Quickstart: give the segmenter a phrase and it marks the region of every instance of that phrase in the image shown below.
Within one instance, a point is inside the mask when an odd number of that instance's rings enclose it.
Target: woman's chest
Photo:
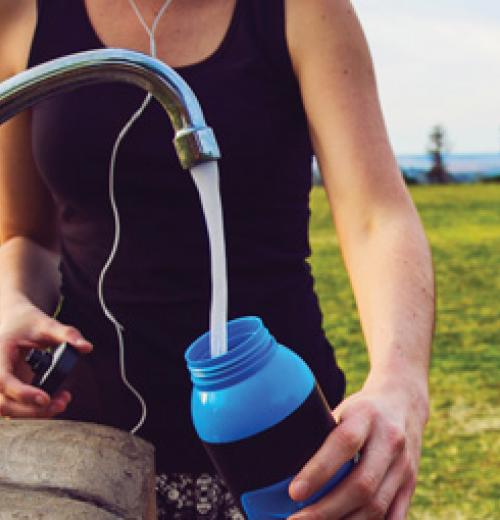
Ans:
[[[272,59],[254,30],[246,0],[239,0],[229,28],[220,45],[210,56],[194,65],[177,69],[198,97],[208,125],[214,129],[222,153],[221,168],[222,190],[241,205],[240,200],[255,196],[257,200],[272,198],[279,188],[281,201],[286,189],[303,191],[310,153],[307,126],[296,82],[287,69],[274,67]],[[58,201],[86,212],[100,208],[110,209],[107,195],[109,163],[114,142],[122,127],[143,101],[145,93],[138,88],[113,83],[79,89],[51,99],[36,106],[33,112],[33,151],[39,169]],[[185,208],[193,197],[194,190],[189,175],[180,168],[171,141],[174,136],[168,119],[158,103],[152,102],[146,111],[134,124],[121,145],[117,158],[116,190],[120,201],[130,202],[126,206],[142,208],[168,198],[172,206]],[[64,0],[54,1],[41,20],[34,46],[33,63],[37,63],[63,55],[103,46],[89,21],[82,0],[69,3]],[[54,25],[62,26],[62,19],[71,29],[63,38],[53,41]],[[285,189],[280,181],[287,174]],[[300,178],[293,174],[301,171]]]
[[[158,58],[174,67],[180,67],[200,62],[214,53],[222,42],[231,24],[237,0],[172,0],[166,10],[162,9],[168,0],[81,0],[84,5],[91,26],[104,46],[126,48],[149,53],[150,43],[148,33],[142,22],[151,30],[156,19],[155,40]]]
[[[184,75],[199,99],[208,125],[213,128],[222,153],[221,169],[224,183],[232,186],[231,191],[255,192],[258,186],[270,186],[269,170],[265,167],[294,145],[293,141],[304,134],[304,122],[297,114],[297,110],[285,102],[279,88],[273,82],[258,59],[250,60],[228,67],[218,63],[194,71],[184,70]],[[140,106],[145,94],[141,90],[127,85],[107,84],[80,89],[51,99],[38,105],[33,111],[33,150],[38,167],[57,198],[78,206],[108,207],[107,193],[108,171],[113,146],[119,132],[130,116]],[[143,114],[130,129],[120,148],[117,159],[116,189],[122,200],[130,198],[134,205],[144,199],[144,204],[167,195],[172,204],[182,206],[193,190],[189,174],[181,169],[172,142],[174,136],[170,121],[160,105],[154,99]],[[250,175],[241,176],[240,172],[252,166]]]

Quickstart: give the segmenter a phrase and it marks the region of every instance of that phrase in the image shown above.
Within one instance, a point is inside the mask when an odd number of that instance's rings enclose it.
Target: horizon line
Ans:
[[[470,151],[472,150],[464,151],[444,151],[442,155],[479,155],[477,154],[486,155],[498,155],[500,158],[500,150],[478,150]],[[394,151],[394,156],[409,155],[427,155],[431,152],[427,151],[403,151],[405,152],[398,151]]]

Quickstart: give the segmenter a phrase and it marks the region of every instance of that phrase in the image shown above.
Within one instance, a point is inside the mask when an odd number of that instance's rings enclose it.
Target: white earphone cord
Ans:
[[[111,321],[115,328],[117,336],[119,349],[119,361],[121,378],[124,384],[138,400],[141,406],[142,411],[141,416],[138,422],[129,432],[135,434],[144,424],[147,414],[147,407],[144,399],[137,389],[129,382],[126,375],[125,358],[125,351],[123,333],[124,328],[112,313],[106,305],[103,293],[103,289],[105,277],[115,257],[120,240],[121,231],[120,218],[114,192],[115,168],[116,160],[120,145],[134,123],[143,113],[150,101],[152,97],[149,92],[138,110],[134,112],[130,118],[120,131],[113,146],[109,169],[109,196],[114,218],[115,230],[113,245],[109,256],[100,274],[98,284],[98,296],[101,307],[106,317]],[[150,44],[150,52],[152,57],[156,57],[156,51],[155,32],[159,22],[164,13],[173,0],[166,0],[162,7],[156,16],[150,29],[147,25],[137,6],[133,0],[129,0],[129,3],[149,36]]]

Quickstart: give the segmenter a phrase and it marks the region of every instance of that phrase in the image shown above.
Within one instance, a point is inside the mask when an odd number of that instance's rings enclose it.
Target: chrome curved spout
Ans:
[[[185,170],[201,163],[219,159],[220,153],[212,128],[207,127],[198,101],[191,89],[177,73],[159,60],[137,52],[121,49],[103,49],[78,53],[56,59],[29,69],[7,80],[0,84],[0,124],[21,111],[52,95],[93,84],[113,82],[123,82],[136,85],[150,92],[160,103],[168,114],[175,131],[174,144],[181,165]]]

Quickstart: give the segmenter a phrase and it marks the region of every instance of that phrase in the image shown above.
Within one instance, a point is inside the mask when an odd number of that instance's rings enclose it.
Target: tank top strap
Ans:
[[[273,68],[278,68],[280,72],[294,76],[293,69],[286,38],[285,4],[285,0],[237,0],[245,5],[247,16],[251,19],[254,26],[255,34],[257,41],[261,46],[265,57]]]
[[[89,22],[85,7],[84,0],[37,0],[37,22],[28,63],[30,67],[61,56],[94,48],[102,48],[102,44],[96,37]]]
[[[44,14],[44,8],[47,3],[43,0],[36,0],[37,16],[37,20],[35,30],[32,41],[31,46],[27,67],[29,68],[41,63],[42,60],[39,59],[39,48],[40,32],[39,28],[40,26],[40,22],[43,18]]]
[[[36,0],[37,8],[37,13],[40,13],[42,11],[43,7],[44,6],[46,2],[43,0]]]

